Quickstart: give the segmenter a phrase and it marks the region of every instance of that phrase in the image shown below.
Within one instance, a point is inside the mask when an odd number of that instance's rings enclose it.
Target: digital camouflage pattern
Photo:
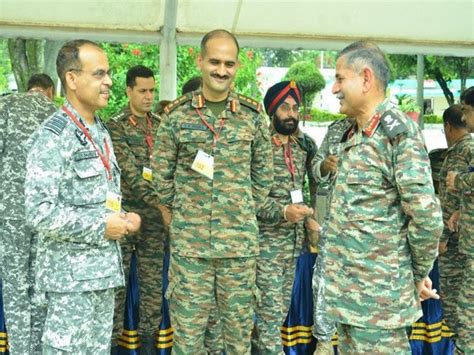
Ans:
[[[315,181],[313,175],[313,159],[317,150],[316,143],[308,136],[299,130],[293,135],[289,136],[289,144],[295,168],[294,182],[285,161],[284,153],[288,148],[280,143],[277,133],[272,131],[273,168],[274,182],[262,209],[258,212],[257,217],[260,231],[259,240],[260,254],[257,258],[257,274],[256,279],[261,299],[256,309],[256,336],[254,340],[255,347],[261,354],[280,354],[283,350],[282,342],[275,341],[281,336],[281,327],[289,310],[297,257],[305,250],[309,249],[308,243],[305,239],[304,221],[297,223],[290,223],[285,220],[283,214],[284,207],[292,203],[290,191],[303,189],[306,175],[310,185],[315,186]]]
[[[199,109],[209,124],[219,131],[219,121],[205,105],[204,98],[198,91],[178,98],[172,105],[159,128],[155,147],[153,171],[156,176],[154,183],[161,204],[172,208],[173,218],[170,227],[170,241],[171,253],[177,253],[181,256],[211,258],[246,257],[258,255],[258,229],[255,212],[262,207],[272,183],[271,146],[267,123],[259,113],[256,102],[235,93],[230,94],[227,101],[227,107],[223,114],[224,125],[215,149],[212,150],[213,134],[203,123],[195,109]],[[190,168],[199,149],[214,156],[214,180],[208,179]]]
[[[474,353],[474,301],[473,303],[474,295],[474,235],[473,231],[474,221],[474,141],[471,137],[469,141],[469,147],[466,143],[462,153],[463,161],[468,163],[467,169],[457,175],[455,181],[455,186],[461,195],[461,214],[459,224],[459,249],[460,253],[465,255],[466,259],[466,263],[462,275],[457,308],[459,327],[458,332],[459,338],[456,345],[467,354]]]
[[[255,286],[256,264],[256,259],[251,257],[237,258],[205,258],[183,257],[172,253],[169,275],[170,281],[166,294],[169,305],[171,322],[174,329],[172,354],[185,355],[191,354],[206,355],[207,351],[204,346],[204,338],[208,324],[208,317],[217,301],[218,314],[226,354],[250,354],[250,338],[254,323],[253,316],[253,311],[259,296]]]
[[[458,326],[456,306],[462,281],[462,274],[466,258],[464,254],[459,251],[459,233],[450,231],[448,227],[448,222],[453,213],[461,209],[461,193],[447,190],[446,178],[448,171],[453,171],[462,172],[468,170],[469,162],[465,160],[466,150],[470,150],[470,145],[472,138],[470,134],[467,134],[460,139],[447,149],[445,158],[439,171],[439,196],[442,208],[444,228],[441,242],[447,243],[447,251],[443,254],[439,255],[440,288],[440,292],[444,315],[445,320],[452,331],[457,335]]]
[[[171,208],[173,215],[170,227],[170,246],[171,250],[170,281],[167,297],[170,302],[171,323],[175,329],[173,351],[178,354],[204,353],[204,335],[210,310],[217,301],[218,313],[222,325],[225,350],[229,353],[246,353],[250,351],[250,334],[253,324],[252,318],[254,301],[258,293],[255,284],[255,256],[259,253],[256,213],[262,206],[269,192],[273,179],[273,167],[271,159],[271,146],[267,123],[260,114],[259,104],[253,100],[234,93],[229,94],[225,110],[219,119],[206,107],[204,97],[198,90],[179,98],[168,107],[162,123],[159,128],[155,146],[153,172],[156,176],[154,185],[159,195],[160,203]],[[190,168],[199,149],[214,156],[214,175],[213,181]],[[213,150],[214,135],[203,122],[198,112],[202,114],[204,120],[217,132],[223,119],[223,127]],[[209,277],[216,281],[208,282]],[[194,267],[185,267],[191,263]],[[217,275],[225,275],[222,279]]]
[[[26,166],[26,157],[25,144],[28,138],[40,124],[56,111],[55,105],[44,94],[36,92],[7,95],[0,99],[0,251],[0,274],[3,279],[4,310],[9,339],[10,353],[15,354],[33,354],[39,352],[41,347],[40,341],[45,315],[45,307],[37,302],[37,298],[32,297],[34,293],[34,280],[31,267],[34,259],[36,243],[33,235],[25,225],[24,198],[24,185]]]
[[[323,140],[314,159],[314,175],[317,180],[316,214],[318,221],[322,227],[318,244],[318,257],[316,258],[312,281],[313,289],[313,318],[314,322],[313,331],[314,336],[318,341],[329,342],[336,330],[334,322],[328,318],[324,293],[324,262],[326,257],[325,244],[325,230],[324,221],[327,217],[327,212],[329,208],[330,198],[334,184],[334,173],[324,177],[321,176],[321,164],[329,155],[333,155],[337,153],[337,148],[341,141],[344,134],[353,124],[351,119],[345,118],[346,119],[337,120],[330,124]]]
[[[435,191],[437,195],[439,194],[440,172],[447,152],[447,148],[440,148],[438,149],[434,149],[429,152],[430,166],[431,166],[432,174],[432,178]],[[443,240],[443,237],[440,239]]]
[[[71,325],[65,336],[66,330],[55,323],[47,323],[58,319],[73,323],[64,298],[56,297],[57,293],[74,295],[91,291],[105,290],[124,285],[120,248],[118,242],[105,239],[105,217],[107,212],[105,205],[107,191],[120,194],[120,171],[113,153],[112,142],[105,127],[98,118],[95,125],[88,127],[70,104],[66,102],[67,108],[87,126],[96,145],[105,155],[104,142],[107,141],[111,150],[110,157],[112,179],[107,179],[106,170],[96,151],[84,135],[62,110],[58,111],[43,124],[32,136],[28,142],[29,150],[27,161],[27,171],[25,185],[25,203],[27,223],[39,237],[36,273],[36,283],[40,291],[45,292],[48,298],[48,311],[57,310],[58,314],[49,314],[45,326],[49,330],[43,333],[43,346],[58,348],[73,348],[74,354],[100,343],[109,344],[111,334],[106,338],[98,338],[105,333],[98,330],[92,319],[80,318],[97,330],[88,339],[74,332],[76,328]],[[110,322],[101,320],[100,325],[107,329],[111,328],[113,313],[111,308]],[[113,291],[102,302],[113,304]],[[96,308],[106,307],[101,304],[94,304]],[[85,297],[86,302],[94,302],[89,298]]]
[[[442,231],[442,217],[440,207],[435,197],[427,152],[420,129],[416,124],[385,100],[377,107],[376,112],[365,128],[358,131],[350,129],[340,148],[340,162],[331,201],[326,234],[326,299],[329,314],[336,322],[365,328],[395,329],[409,326],[423,314],[414,284],[427,276],[437,255],[438,241]]]
[[[385,355],[389,354],[404,355],[412,355],[407,335],[407,329],[403,328],[387,329],[373,328],[357,327],[339,323],[337,327],[338,333],[338,353],[343,354],[361,354]]]
[[[132,252],[136,248],[138,260],[138,273],[140,297],[139,314],[140,314],[139,331],[142,346],[140,350],[142,354],[155,354],[154,342],[156,333],[161,319],[162,279],[164,250],[165,246],[165,234],[161,214],[156,206],[158,200],[150,181],[146,180],[143,176],[143,168],[151,168],[151,152],[148,147],[147,140],[154,139],[160,123],[160,117],[150,112],[148,118],[152,123],[149,130],[146,118],[134,116],[128,107],[109,120],[108,126],[114,146],[114,149],[121,172],[122,208],[128,212],[134,212],[140,215],[142,220],[140,234],[120,241],[122,250],[124,273],[127,280]],[[120,335],[123,327],[123,320],[125,301],[125,289],[121,288],[116,290],[113,341]]]

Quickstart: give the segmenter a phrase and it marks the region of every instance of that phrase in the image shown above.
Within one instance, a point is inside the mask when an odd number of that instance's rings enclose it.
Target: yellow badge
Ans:
[[[121,195],[111,192],[107,192],[106,205],[106,209],[110,211],[116,212],[120,212],[121,210]]]
[[[142,176],[145,180],[150,181],[152,181],[152,171],[151,169],[147,167],[143,167]]]

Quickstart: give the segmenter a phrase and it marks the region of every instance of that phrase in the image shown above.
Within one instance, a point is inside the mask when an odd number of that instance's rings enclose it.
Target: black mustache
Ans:
[[[223,79],[227,79],[230,77],[226,75],[222,76],[217,74],[211,74],[211,76],[216,78]]]

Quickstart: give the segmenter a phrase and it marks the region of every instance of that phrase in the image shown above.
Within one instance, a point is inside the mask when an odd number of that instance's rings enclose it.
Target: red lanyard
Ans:
[[[90,142],[98,154],[106,170],[108,180],[112,179],[111,167],[110,162],[110,149],[108,145],[107,141],[104,137],[104,141],[106,156],[102,154],[102,152],[98,149],[86,127],[68,110],[66,106],[62,105],[62,109],[71,119],[76,125],[82,131],[85,136]]]
[[[140,125],[145,135],[145,140],[148,148],[149,156],[150,160],[152,160],[153,149],[153,145],[154,143],[152,134],[153,124],[152,120],[148,113],[145,116],[145,118],[147,125],[145,128],[140,122],[136,121],[134,122],[138,125]],[[136,117],[130,116],[130,118],[134,118]]]
[[[285,145],[283,145],[283,152],[285,163],[291,175],[293,183],[295,180],[295,176],[296,170],[293,159],[290,140],[289,140],[287,145],[287,149],[285,149]]]
[[[222,130],[225,123],[225,119],[223,118],[221,118],[218,132],[216,132],[214,128],[208,123],[202,114],[199,109],[196,108],[196,111],[200,117],[202,121],[206,126],[213,134],[214,137],[213,142],[212,148],[214,149],[220,136]]]

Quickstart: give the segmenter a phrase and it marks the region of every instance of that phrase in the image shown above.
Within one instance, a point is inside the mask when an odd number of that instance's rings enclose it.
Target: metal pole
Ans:
[[[177,53],[176,30],[177,14],[178,0],[166,0],[165,7],[164,22],[163,31],[162,29],[163,38],[160,45],[160,100],[172,100],[176,98],[177,92]]]
[[[419,123],[421,129],[425,128],[424,127],[424,118],[423,120],[424,112],[424,76],[424,57],[422,54],[418,54],[417,57],[417,103],[420,108]]]

